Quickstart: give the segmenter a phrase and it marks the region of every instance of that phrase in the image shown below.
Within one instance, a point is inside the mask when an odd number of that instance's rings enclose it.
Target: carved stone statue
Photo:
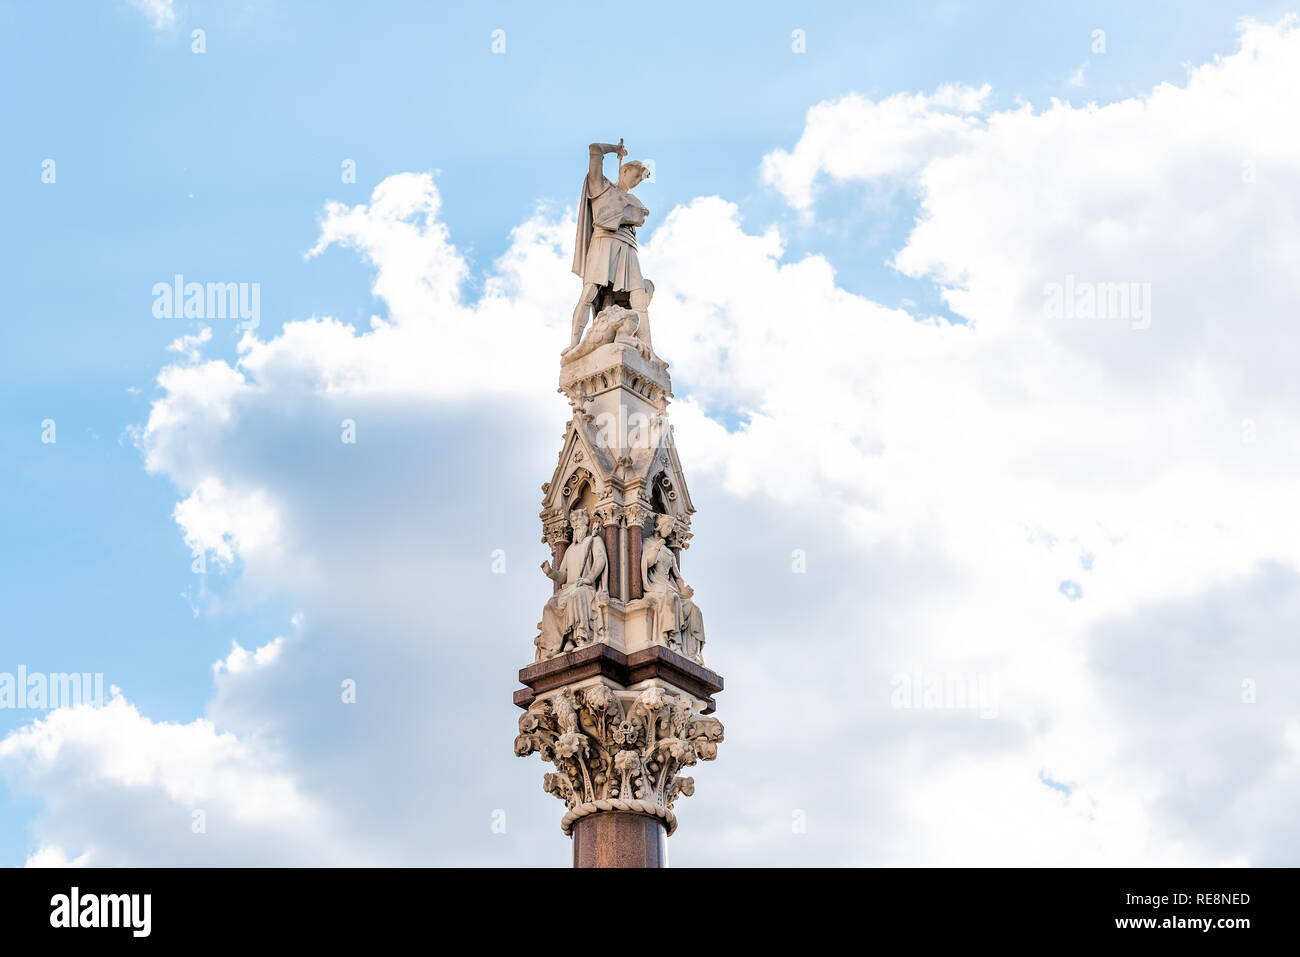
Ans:
[[[701,612],[692,600],[693,591],[682,578],[676,558],[667,541],[673,527],[673,517],[660,514],[655,523],[654,535],[643,547],[641,566],[644,594],[650,603],[653,640],[685,655],[698,663],[703,664],[702,651],[705,641]]]
[[[617,145],[594,143],[589,146],[589,170],[584,180],[578,207],[577,231],[572,271],[582,278],[584,285],[573,314],[571,343],[565,354],[578,346],[590,315],[614,303],[620,294],[626,294],[626,303],[642,320],[636,334],[646,345],[650,345],[647,311],[654,287],[641,273],[637,252],[636,227],[643,225],[650,211],[630,191],[650,175],[648,169],[638,161],[622,162],[627,152],[621,139]],[[611,152],[619,155],[620,163],[616,184],[605,177],[603,170],[604,155]]]
[[[560,586],[544,606],[542,620],[539,624],[540,633],[535,640],[538,661],[606,639],[605,615],[608,599],[607,552],[600,535],[589,531],[589,517],[584,509],[575,509],[569,514],[573,530],[572,544],[565,550],[559,569],[552,569],[549,561],[541,563],[543,572]]]

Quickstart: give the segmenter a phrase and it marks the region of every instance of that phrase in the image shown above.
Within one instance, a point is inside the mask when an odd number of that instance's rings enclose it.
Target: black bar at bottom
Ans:
[[[1205,940],[1219,945],[1293,938],[1297,928],[1297,871],[1288,869],[901,869],[632,871],[602,876],[496,870],[376,869],[140,869],[0,870],[0,931],[9,945],[37,937],[43,942],[200,943],[314,942],[334,947],[348,940],[376,943],[427,932],[450,948],[456,938],[475,948],[488,944],[531,947],[555,932],[582,935],[584,921],[598,927],[628,906],[627,919],[647,908],[702,947],[751,939],[754,932],[793,931],[809,944],[843,932],[860,945],[898,935],[922,950],[947,942],[984,946],[1013,942],[1053,946],[1053,942],[1129,938],[1140,944]],[[72,927],[74,887],[78,926]]]

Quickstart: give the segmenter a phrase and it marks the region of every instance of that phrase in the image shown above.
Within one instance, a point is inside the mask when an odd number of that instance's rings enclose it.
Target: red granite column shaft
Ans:
[[[608,562],[607,575],[610,596],[620,600],[624,598],[621,589],[621,580],[619,538],[619,528],[616,523],[610,522],[604,526],[604,535]]]
[[[643,585],[641,571],[642,543],[642,527],[638,524],[633,524],[629,526],[628,549],[628,560],[629,599],[640,599],[643,595]]]
[[[664,825],[656,818],[641,814],[618,812],[600,812],[581,819],[573,825],[572,833],[575,868],[661,868],[667,865],[665,848],[666,832]]]

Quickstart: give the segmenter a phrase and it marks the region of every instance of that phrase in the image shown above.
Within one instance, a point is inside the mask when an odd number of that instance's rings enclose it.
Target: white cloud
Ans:
[[[219,564],[230,564],[238,553],[245,561],[260,562],[268,559],[267,553],[278,551],[280,544],[277,514],[274,507],[259,488],[241,494],[226,487],[218,477],[204,479],[188,497],[176,505],[173,514],[177,524],[181,527],[187,547],[213,556]]]
[[[150,721],[119,696],[101,708],[86,706],[60,709],[0,741],[0,770],[14,792],[41,794],[44,807],[34,826],[41,848],[27,860],[33,866],[215,863],[274,864],[287,860],[321,864],[350,863],[351,847],[330,813],[302,794],[271,748],[257,741],[219,732],[203,718],[186,724]]]
[[[227,658],[213,664],[213,671],[217,674],[225,673],[236,675],[254,669],[266,667],[274,663],[284,648],[285,640],[282,635],[276,638],[251,652],[244,648],[236,641],[232,643],[232,649]]]
[[[49,868],[82,867],[87,866],[89,854],[84,854],[74,859],[69,859],[59,847],[44,845],[27,858],[24,866],[36,868]]]
[[[129,0],[130,4],[151,18],[156,29],[160,29],[169,26],[175,22],[174,0]]]
[[[203,347],[212,340],[212,332],[210,327],[203,327],[198,334],[180,336],[166,347],[167,351],[178,352],[192,363],[197,362]]]
[[[930,94],[894,94],[876,102],[855,93],[811,107],[807,115],[804,132],[792,153],[778,148],[763,159],[762,171],[765,182],[776,187],[796,208],[808,209],[813,205],[814,183],[822,172],[841,183],[890,177],[909,178],[939,155],[961,146],[982,124],[985,105],[992,88],[986,85],[977,89],[960,84],[946,84]]]

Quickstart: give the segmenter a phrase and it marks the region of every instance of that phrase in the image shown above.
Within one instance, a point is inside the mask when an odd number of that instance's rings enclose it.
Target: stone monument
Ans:
[[[672,392],[667,364],[654,353],[648,310],[655,287],[641,274],[635,235],[649,211],[631,191],[649,174],[642,163],[629,161],[621,139],[617,145],[593,143],[580,198],[573,270],[583,281],[568,347],[561,354],[559,388],[573,409],[553,477],[543,487],[542,527],[552,555],[541,567],[554,586],[537,625],[534,662],[520,671],[515,703],[524,710],[514,748],[518,756],[537,754],[554,768],[543,775],[543,789],[565,803],[560,828],[574,839],[574,867],[665,866],[665,838],[676,830],[675,801],[694,792],[694,779],[681,774],[699,761],[715,759],[724,728],[712,714],[723,679],[704,665],[704,620],[681,571],[681,555],[689,544],[692,506],[666,412]],[[616,152],[620,169],[613,183],[604,175],[604,156]]]

